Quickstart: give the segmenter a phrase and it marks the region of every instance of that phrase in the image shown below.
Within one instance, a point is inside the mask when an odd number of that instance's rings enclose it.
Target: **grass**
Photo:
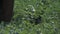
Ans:
[[[60,34],[60,16],[59,15],[60,15],[60,0],[15,0],[15,4],[14,4],[14,15],[13,18],[14,20],[11,21],[10,23],[5,26],[3,26],[3,24],[4,22],[3,22],[0,24],[0,34]],[[30,23],[31,20],[34,21],[34,19],[31,19],[33,17],[33,18],[38,18],[38,16],[41,16],[42,18],[41,18],[42,20],[41,20],[41,23],[37,25],[34,24],[34,22],[32,24]],[[31,17],[31,18],[30,18]]]

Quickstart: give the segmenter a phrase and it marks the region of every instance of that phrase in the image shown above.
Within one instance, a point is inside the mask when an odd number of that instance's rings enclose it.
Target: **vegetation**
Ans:
[[[0,25],[0,34],[60,34],[60,0],[15,0],[14,9],[14,14],[13,18],[11,22],[5,26],[3,26],[4,22],[3,21]],[[35,25],[35,19],[35,18],[39,18],[37,17],[41,16],[41,22],[39,24]],[[32,20],[33,23],[31,23]],[[33,17],[34,19],[32,19]]]

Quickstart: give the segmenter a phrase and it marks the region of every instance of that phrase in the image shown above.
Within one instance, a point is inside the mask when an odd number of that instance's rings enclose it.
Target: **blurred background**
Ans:
[[[3,22],[4,23],[3,21],[0,25],[0,34],[60,34],[60,0],[13,0],[15,1],[14,4],[14,14],[13,18],[11,22],[5,26],[3,26]]]

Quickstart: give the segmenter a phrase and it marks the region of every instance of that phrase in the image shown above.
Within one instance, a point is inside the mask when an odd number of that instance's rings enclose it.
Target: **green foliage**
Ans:
[[[14,14],[13,19],[15,20],[13,20],[8,24],[4,27],[3,24],[4,23],[3,21],[0,25],[0,34],[60,34],[60,0],[15,0],[14,9]],[[40,24],[36,25],[35,24],[35,23],[32,23],[31,25],[30,21],[31,21],[35,22],[33,21],[35,20],[30,18],[38,18],[38,16],[39,16],[43,17],[40,19],[42,19]]]

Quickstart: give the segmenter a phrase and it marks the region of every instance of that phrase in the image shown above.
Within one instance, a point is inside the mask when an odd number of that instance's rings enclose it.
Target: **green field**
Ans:
[[[15,0],[14,7],[14,14],[13,19],[10,23],[5,26],[3,26],[3,22],[4,23],[3,21],[0,25],[0,34],[60,34],[60,0]],[[39,24],[35,25],[35,21],[34,19],[36,18],[40,17],[38,16],[41,16],[41,22]],[[29,22],[31,21],[34,23]],[[33,19],[31,19],[31,18],[35,18]]]

